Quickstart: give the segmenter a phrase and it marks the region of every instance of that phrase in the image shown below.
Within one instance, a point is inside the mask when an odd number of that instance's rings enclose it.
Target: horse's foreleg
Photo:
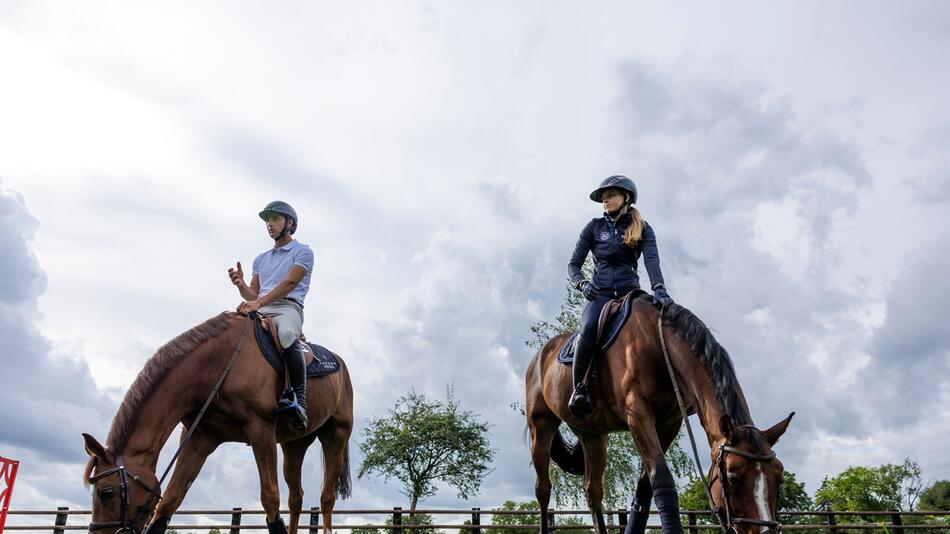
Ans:
[[[536,473],[536,497],[539,503],[540,515],[540,530],[542,534],[549,534],[549,521],[548,510],[551,492],[551,484],[549,471],[551,455],[551,446],[554,435],[559,425],[560,421],[549,412],[548,413],[534,416],[528,415],[528,425],[531,435],[531,448],[532,460]]]
[[[585,477],[584,486],[585,492],[597,532],[601,534],[607,534],[607,528],[603,513],[603,479],[607,458],[607,444],[609,435],[605,433],[582,433],[579,437],[583,445],[585,457]]]
[[[300,439],[282,444],[283,456],[283,472],[285,481],[288,487],[288,506],[290,515],[289,520],[289,534],[296,534],[302,509],[304,491],[302,485],[302,466],[307,449],[316,437],[314,433]]]
[[[183,501],[188,489],[197,476],[206,459],[219,445],[219,441],[210,439],[199,431],[194,434],[182,451],[173,470],[172,476],[161,500],[156,507],[147,530],[146,534],[163,534],[171,517]]]
[[[259,473],[261,502],[265,512],[269,534],[286,534],[286,527],[279,516],[279,492],[277,468],[277,447],[275,437],[275,429],[273,424],[260,424],[248,429],[251,445]]]
[[[672,474],[665,460],[664,450],[657,431],[653,412],[649,407],[645,399],[638,398],[631,394],[627,399],[627,417],[632,436],[640,454],[644,469],[648,475],[653,491],[653,497],[658,507],[663,534],[683,534],[683,529],[680,520],[678,498]]]
[[[348,468],[348,443],[352,428],[350,421],[331,419],[318,430],[324,456],[324,477],[320,500],[321,512],[323,516],[323,534],[332,534],[332,514],[337,496],[337,485],[342,477],[349,477]]]

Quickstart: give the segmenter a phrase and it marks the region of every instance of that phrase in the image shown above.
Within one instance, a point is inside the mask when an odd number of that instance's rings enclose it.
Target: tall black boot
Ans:
[[[584,378],[591,363],[594,352],[594,347],[586,341],[582,335],[578,335],[573,364],[573,378],[574,388],[573,393],[569,402],[569,411],[576,417],[584,417],[594,412],[593,401],[586,385],[583,384]]]
[[[278,403],[277,411],[278,415],[288,414],[293,428],[300,432],[306,431],[308,427],[308,420],[306,408],[306,373],[304,355],[299,339],[290,346],[283,350],[282,355],[289,374],[291,389],[284,393]]]

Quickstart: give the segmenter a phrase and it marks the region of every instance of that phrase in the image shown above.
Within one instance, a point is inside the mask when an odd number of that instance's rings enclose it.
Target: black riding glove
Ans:
[[[592,283],[586,280],[582,280],[578,285],[578,288],[582,293],[587,300],[592,301],[596,299],[597,297],[596,291]]]
[[[665,287],[661,284],[659,284],[653,288],[654,293],[653,298],[653,304],[659,304],[664,307],[665,307],[673,303],[672,299],[667,292]]]

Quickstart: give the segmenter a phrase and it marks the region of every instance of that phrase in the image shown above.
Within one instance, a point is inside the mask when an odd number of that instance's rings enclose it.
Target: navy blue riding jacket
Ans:
[[[640,287],[637,268],[639,259],[642,254],[652,289],[663,282],[655,234],[651,226],[645,220],[641,238],[633,247],[623,243],[624,232],[632,222],[632,214],[628,213],[620,217],[616,223],[606,214],[602,217],[591,220],[582,230],[569,263],[568,269],[571,282],[576,287],[584,278],[581,268],[589,252],[594,254],[594,273],[591,281],[598,294],[615,297],[623,295]]]

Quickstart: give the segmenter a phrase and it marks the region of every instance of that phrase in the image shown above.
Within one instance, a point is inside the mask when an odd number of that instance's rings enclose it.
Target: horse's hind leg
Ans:
[[[320,501],[320,505],[323,518],[323,534],[332,534],[332,512],[337,496],[338,489],[342,492],[349,492],[348,487],[338,487],[338,484],[349,485],[349,465],[348,443],[352,428],[352,421],[347,417],[340,417],[334,416],[317,431],[322,446],[324,457],[324,477]]]
[[[549,506],[551,491],[551,484],[549,470],[551,455],[551,444],[560,422],[550,411],[546,413],[528,416],[528,425],[531,435],[531,448],[532,460],[536,473],[536,497],[539,503],[540,515],[540,528],[542,534],[547,534],[549,530],[549,517],[547,511]]]
[[[601,534],[607,534],[607,528],[603,513],[603,477],[607,460],[607,444],[609,435],[605,433],[585,433],[580,434],[579,438],[583,446],[585,455],[585,475],[584,488],[597,532]]]
[[[290,514],[289,519],[289,534],[296,534],[302,507],[304,493],[301,480],[303,461],[308,448],[316,438],[316,434],[310,434],[301,438],[281,445],[283,452],[283,474],[288,487],[288,506]]]
[[[147,531],[148,534],[162,534],[166,529],[168,522],[183,500],[190,486],[197,476],[206,459],[216,448],[220,444],[218,440],[209,438],[199,430],[194,433],[189,441],[183,449],[175,465],[171,479],[154,512]]]

